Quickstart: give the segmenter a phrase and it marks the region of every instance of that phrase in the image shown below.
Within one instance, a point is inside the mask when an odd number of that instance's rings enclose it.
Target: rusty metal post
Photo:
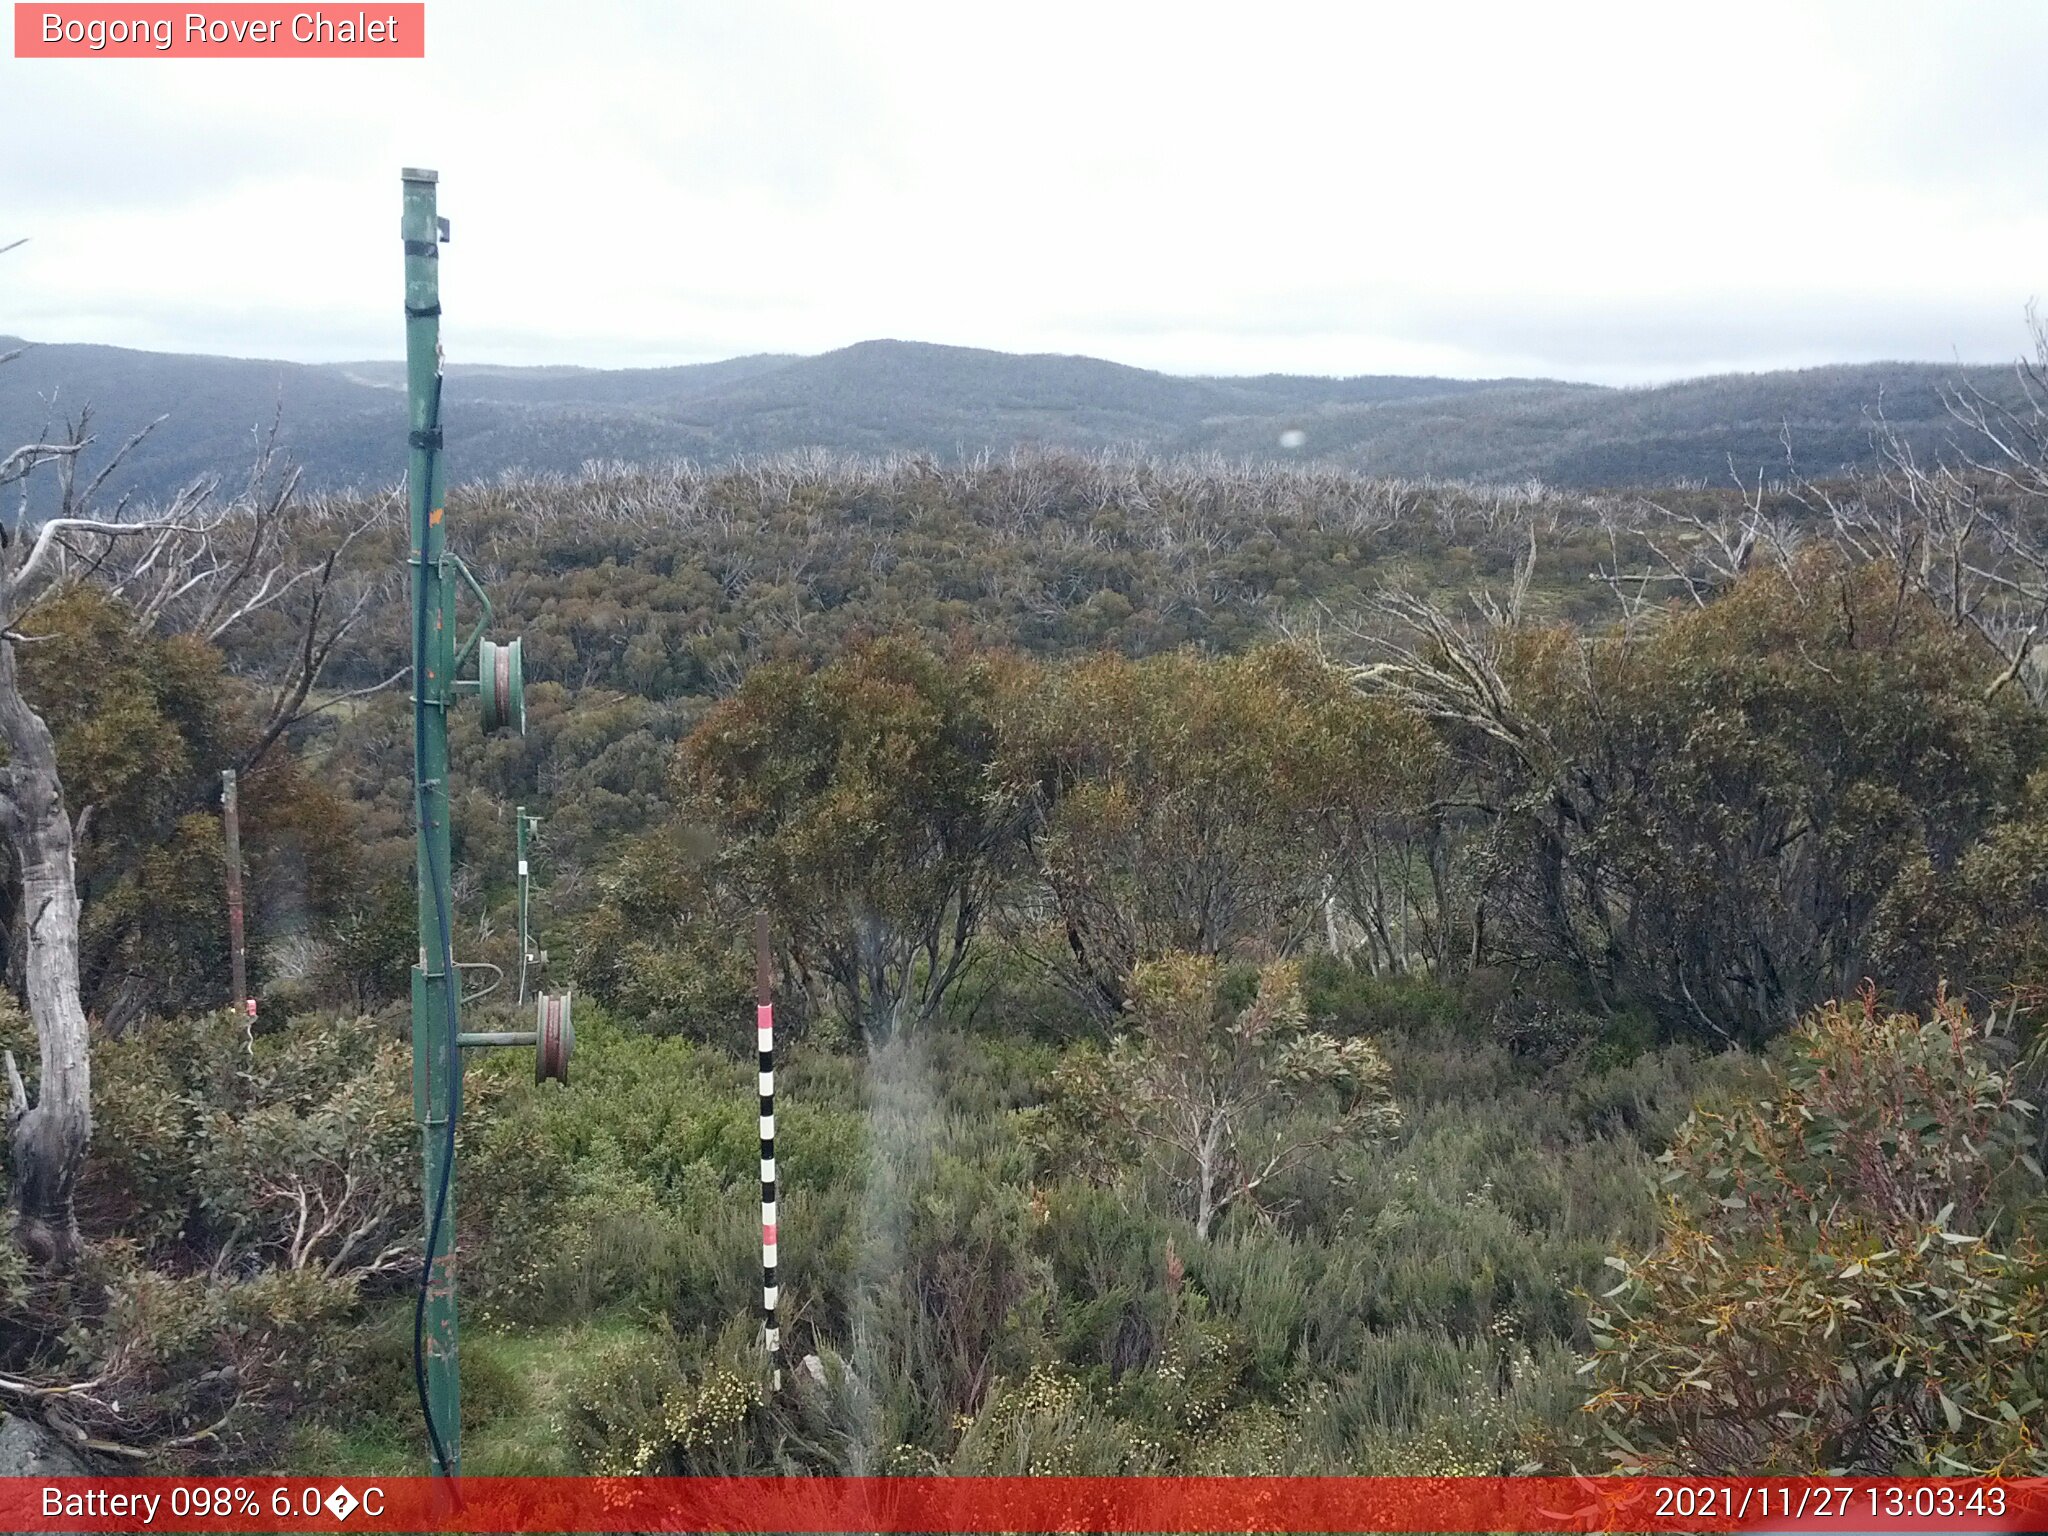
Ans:
[[[225,853],[232,1001],[236,1011],[252,1018],[256,1011],[248,990],[246,966],[244,900],[239,830],[237,778],[235,769],[222,770],[222,807]]]

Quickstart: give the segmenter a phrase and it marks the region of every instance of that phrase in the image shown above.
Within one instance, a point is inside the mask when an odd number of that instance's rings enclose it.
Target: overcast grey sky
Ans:
[[[1880,357],[2004,361],[2024,346],[2023,306],[2048,286],[2048,7],[2036,4],[1618,5],[986,3],[429,0],[425,61],[0,60],[0,239],[33,238],[0,262],[0,330],[35,338],[320,361],[399,352],[398,168],[436,166],[455,237],[443,264],[450,360],[648,366],[771,350],[813,352],[876,336],[1100,356],[1176,372],[1537,374],[1616,383]]]

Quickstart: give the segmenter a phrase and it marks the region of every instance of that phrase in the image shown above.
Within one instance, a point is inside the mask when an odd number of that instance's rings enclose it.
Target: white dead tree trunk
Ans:
[[[13,623],[20,610],[18,537],[0,551],[0,737],[8,749],[0,821],[15,850],[21,872],[26,941],[25,988],[40,1050],[38,1089],[33,1105],[11,1051],[5,1055],[7,1121],[19,1237],[25,1248],[39,1259],[63,1264],[75,1257],[77,1237],[70,1196],[91,1131],[87,1026],[79,994],[77,958],[79,908],[73,873],[73,834],[57,770],[54,743],[46,723],[22,700],[17,681]]]
[[[72,834],[57,773],[53,740],[43,720],[23,702],[16,683],[13,642],[0,642],[0,731],[10,755],[0,816],[19,858],[27,933],[26,992],[41,1054],[38,1092],[32,1105],[12,1052],[6,1054],[7,1119],[19,1237],[24,1247],[38,1259],[65,1264],[75,1257],[77,1236],[70,1197],[91,1131],[87,1028],[78,990],[78,904],[73,873]]]

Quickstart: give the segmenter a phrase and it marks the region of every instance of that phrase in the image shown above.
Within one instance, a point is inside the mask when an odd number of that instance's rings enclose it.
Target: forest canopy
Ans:
[[[532,1083],[504,1056],[471,1063],[460,1228],[471,1471],[1397,1472],[2045,1470],[2039,1333],[2048,745],[2036,657],[2038,490],[1957,471],[1941,504],[1908,477],[1599,497],[1207,463],[1023,455],[970,462],[794,460],[505,480],[452,496],[448,519],[527,653],[529,734],[491,737],[455,715],[451,799],[460,958],[516,971],[512,811],[542,816],[533,856],[550,986],[575,988],[580,1043],[573,1087]],[[48,723],[78,830],[83,1004],[91,1017],[95,1127],[77,1194],[78,1264],[0,1258],[0,1396],[166,1465],[409,1467],[418,1435],[406,1354],[420,1205],[403,1048],[414,931],[410,718],[402,691],[401,535],[386,500],[295,500],[286,544],[366,597],[272,747],[256,756],[311,631],[276,614],[211,635],[78,565],[23,623],[21,690]],[[760,1354],[751,914],[768,911],[787,1050],[779,1093],[787,1385],[771,1391]],[[228,1001],[217,773],[243,763],[255,1020]],[[1869,1144],[1919,1180],[1911,1200],[1873,1185],[1820,1215],[1798,1202]],[[1848,1379],[1766,1447],[1730,1427],[1764,1392]],[[1736,1338],[1682,1321],[1695,1296],[1759,1319]],[[33,1064],[28,1020],[6,1012],[0,1041]],[[1954,1322],[1956,1289],[2004,1339]],[[1814,1337],[1851,1300],[1859,1323]]]

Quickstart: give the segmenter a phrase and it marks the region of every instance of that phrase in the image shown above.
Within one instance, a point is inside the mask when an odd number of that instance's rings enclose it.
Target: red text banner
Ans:
[[[14,51],[17,58],[424,58],[425,3],[380,3],[330,6],[253,3],[197,5],[93,3],[19,3],[14,4]]]
[[[0,1479],[0,1530],[15,1532],[905,1532],[1731,1532],[1735,1531],[1966,1532],[2048,1530],[2048,1479],[1261,1478],[594,1478],[590,1479],[264,1478],[109,1478]]]

